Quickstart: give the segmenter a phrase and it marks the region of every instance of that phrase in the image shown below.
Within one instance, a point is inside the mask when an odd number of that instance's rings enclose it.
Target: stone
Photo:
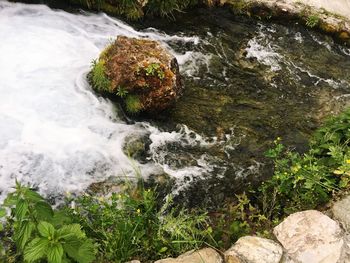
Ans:
[[[127,155],[143,164],[143,163],[147,163],[149,156],[148,152],[149,150],[149,145],[151,144],[151,140],[149,138],[148,134],[142,135],[137,135],[133,134],[131,135],[126,137],[125,140],[123,147],[123,152]]]
[[[350,212],[349,214],[350,208],[350,195],[349,195],[338,201],[333,204],[331,210],[332,213],[334,218],[335,219],[340,222],[341,225],[349,232],[350,232]]]
[[[284,262],[293,263],[329,263],[344,262],[342,258],[343,248],[344,243],[342,230],[336,221],[316,210],[309,210],[289,215],[284,221],[274,228],[274,234],[283,247],[286,252]]]
[[[127,263],[142,263],[138,260],[134,260],[126,262]]]
[[[141,39],[118,36],[116,40],[105,49],[93,66],[92,70],[89,75],[90,83],[97,92],[118,98],[122,100],[127,112],[133,114],[141,112],[151,113],[155,115],[173,105],[176,100],[180,97],[183,91],[183,86],[176,58],[166,49],[159,42],[147,39]]]
[[[260,262],[269,263],[279,263],[282,257],[283,253],[282,247],[274,241],[268,239],[252,236],[246,236],[240,238],[231,248],[224,253],[226,262],[231,262],[262,263]]]
[[[173,258],[169,258],[156,261],[155,263],[223,263],[223,260],[219,253],[214,250],[215,249],[209,248],[205,248],[197,251],[190,251],[182,255],[175,259]]]

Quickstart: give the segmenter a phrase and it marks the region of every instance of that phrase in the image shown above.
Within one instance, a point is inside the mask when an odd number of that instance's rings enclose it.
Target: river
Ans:
[[[276,136],[282,136],[288,145],[303,150],[308,137],[326,115],[337,112],[348,104],[350,92],[350,50],[334,43],[332,39],[295,25],[287,27],[234,16],[224,10],[209,11],[202,9],[181,15],[177,22],[159,19],[131,25],[102,13],[96,14],[79,11],[70,12],[52,9],[46,6],[12,3],[1,0],[0,5],[0,182],[1,201],[17,180],[38,188],[42,194],[58,196],[66,192],[79,193],[93,183],[100,182],[119,176],[134,176],[134,166],[139,167],[144,177],[165,173],[175,180],[171,190],[175,195],[187,190],[189,203],[202,203],[212,205],[257,178],[270,171],[264,163],[263,152]],[[186,89],[184,96],[173,110],[160,120],[126,120],[118,107],[110,101],[96,95],[86,81],[91,62],[108,43],[118,35],[149,38],[160,41],[177,57],[185,81]],[[148,141],[143,160],[131,160],[123,151],[125,141],[131,137]]]

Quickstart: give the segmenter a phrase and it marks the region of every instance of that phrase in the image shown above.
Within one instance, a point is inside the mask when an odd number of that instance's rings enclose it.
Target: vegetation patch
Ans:
[[[198,4],[199,0],[150,0],[146,1],[134,0],[124,0],[122,1],[116,0],[69,0],[68,1],[73,4],[82,5],[89,9],[100,11],[100,10],[115,15],[121,15],[133,20],[139,19],[146,14],[157,16],[166,17],[173,17],[173,13],[179,11],[183,10],[193,5]]]
[[[309,15],[311,16],[307,17],[306,22],[306,26],[307,26],[311,28],[313,28],[317,26],[320,22],[320,17],[317,15]]]
[[[108,78],[106,74],[105,60],[104,59],[100,59],[98,60],[94,60],[92,63],[91,67],[91,71],[89,74],[89,78],[92,85],[94,89],[99,92],[109,92],[111,88],[111,82]]]
[[[282,139],[278,137],[274,142],[274,146],[266,152],[266,156],[272,159],[274,166],[274,172],[272,178],[266,181],[256,190],[249,190],[242,195],[237,195],[232,202],[213,214],[213,222],[214,236],[222,247],[227,247],[242,235],[255,234],[266,237],[272,234],[268,232],[289,214],[303,210],[319,208],[326,204],[335,194],[348,190],[350,179],[350,109],[338,116],[331,118],[316,132],[310,141],[309,150],[305,153],[301,154],[292,149],[287,148],[281,143]]]
[[[17,183],[15,192],[9,194],[4,203],[4,207],[10,209],[11,213],[6,219],[5,225],[0,228],[2,237],[0,245],[1,252],[0,259],[3,258],[4,262],[49,262],[55,263],[68,262],[89,263],[94,261],[96,249],[92,239],[87,237],[81,225],[73,223],[72,220],[64,210],[54,210],[46,200],[34,191]],[[6,216],[6,210],[2,209],[1,214],[2,217]]]
[[[0,209],[0,216],[5,217],[5,222],[0,224],[0,262],[46,262],[53,263],[76,262],[80,263],[101,262],[124,262],[134,259],[139,259],[143,261],[153,260],[170,256],[176,256],[189,250],[200,248],[206,242],[215,243],[211,237],[211,229],[208,224],[208,217],[205,213],[193,212],[176,208],[169,197],[163,206],[158,204],[156,190],[146,189],[141,184],[136,187],[130,186],[123,192],[111,194],[107,197],[86,195],[78,198],[66,199],[66,205],[58,209],[52,209],[51,205],[35,191],[18,183],[15,192],[9,194],[4,204],[11,212],[8,217],[5,209]],[[76,205],[71,208],[71,201]]]
[[[128,112],[128,113],[135,114],[139,113],[142,109],[143,108],[142,105],[141,101],[138,95],[127,95],[125,99],[125,103],[126,109]]]

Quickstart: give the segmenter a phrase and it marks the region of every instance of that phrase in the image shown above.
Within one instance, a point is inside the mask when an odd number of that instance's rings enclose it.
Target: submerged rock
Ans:
[[[342,231],[338,223],[331,219],[327,216],[318,211],[312,210],[294,213],[288,217],[280,224],[274,228],[274,233],[278,240],[283,246],[286,252],[286,258],[284,262],[313,263],[329,263],[344,262],[343,253],[344,240]]]
[[[225,258],[226,262],[237,262],[258,263],[262,262],[267,263],[279,263],[282,257],[283,251],[281,246],[275,242],[271,240],[263,238],[250,236],[246,236],[239,239],[230,249],[225,252]]]
[[[125,107],[128,112],[133,114],[143,112],[154,114],[162,111],[170,107],[179,97],[182,93],[183,87],[176,58],[172,55],[158,42],[146,39],[138,39],[119,36],[116,41],[106,48],[94,64],[90,75],[90,81],[93,87],[97,92],[121,98]]]

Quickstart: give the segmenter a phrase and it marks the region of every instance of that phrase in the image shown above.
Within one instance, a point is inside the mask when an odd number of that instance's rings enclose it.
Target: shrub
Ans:
[[[310,141],[309,150],[303,154],[287,149],[277,139],[274,143],[275,147],[267,152],[267,156],[273,159],[275,168],[273,177],[263,184],[260,190],[265,199],[264,210],[268,213],[269,217],[287,215],[295,211],[314,208],[327,202],[331,197],[333,192],[336,192],[348,187],[350,180],[350,150],[349,146],[350,138],[350,110],[348,110],[336,117],[331,118],[319,129],[315,133]],[[274,196],[274,201],[271,200],[271,196]]]
[[[17,183],[15,192],[9,194],[4,203],[4,206],[10,209],[11,213],[7,220],[7,228],[5,234],[10,242],[11,247],[7,247],[12,253],[4,254],[7,260],[11,257],[15,259],[15,262],[40,262],[44,260],[51,263],[71,262],[86,263],[92,262],[95,258],[95,248],[91,239],[87,238],[84,232],[79,224],[70,224],[70,219],[65,211],[54,211],[51,207],[39,194],[32,190]],[[6,216],[3,209],[0,215]]]

